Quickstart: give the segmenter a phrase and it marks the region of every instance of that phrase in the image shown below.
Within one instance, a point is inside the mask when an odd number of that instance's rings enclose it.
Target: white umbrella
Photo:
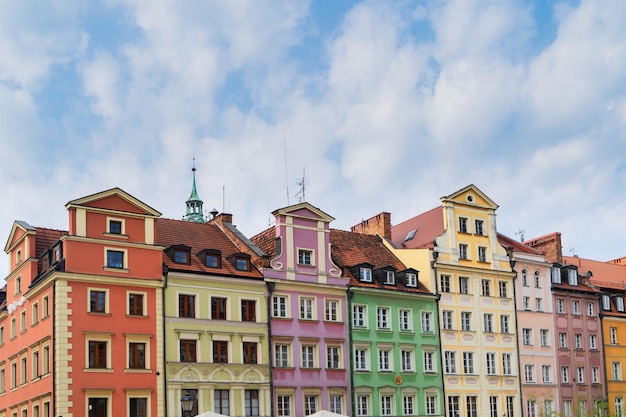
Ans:
[[[335,413],[326,410],[322,410],[320,411],[315,413],[308,416],[309,417],[349,417],[344,415]]]
[[[194,417],[229,417],[215,412],[210,411],[206,411]]]

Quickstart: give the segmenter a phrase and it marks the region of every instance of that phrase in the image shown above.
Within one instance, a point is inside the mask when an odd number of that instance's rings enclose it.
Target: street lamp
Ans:
[[[193,397],[188,393],[185,393],[184,397],[182,398],[181,399],[181,405],[183,412],[183,417],[190,417],[192,409],[193,409],[194,401]]]

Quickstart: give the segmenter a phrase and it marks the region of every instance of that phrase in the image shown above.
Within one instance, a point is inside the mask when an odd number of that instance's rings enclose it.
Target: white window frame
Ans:
[[[363,328],[367,328],[367,305],[358,305],[354,304],[352,310],[352,318],[354,327]]]
[[[289,296],[282,294],[274,294],[272,297],[272,318],[289,318],[290,313],[289,302]]]
[[[303,296],[299,298],[299,316],[300,320],[316,320],[316,313],[315,309],[316,303],[316,298],[309,296]]]

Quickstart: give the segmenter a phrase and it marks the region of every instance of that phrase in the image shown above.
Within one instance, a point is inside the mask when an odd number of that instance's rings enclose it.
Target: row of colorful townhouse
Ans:
[[[0,294],[0,417],[114,417],[194,416],[209,411],[232,416],[307,416],[322,410],[353,416],[537,417],[542,416],[624,415],[621,359],[626,355],[617,335],[626,333],[626,314],[623,303],[625,266],[619,260],[609,263],[562,256],[558,232],[522,244],[496,233],[496,204],[472,184],[442,199],[441,206],[392,227],[390,213],[381,213],[345,231],[330,228],[333,218],[308,202],[274,210],[275,225],[248,239],[233,224],[232,214],[212,212],[207,220],[196,190],[195,174],[184,220],[164,219],[159,212],[117,187],[68,202],[69,226],[67,231],[34,227],[23,221],[15,221],[5,248],[10,260],[7,284]]]

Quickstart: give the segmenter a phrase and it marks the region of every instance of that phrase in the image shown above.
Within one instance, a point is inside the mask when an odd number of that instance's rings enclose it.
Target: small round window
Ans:
[[[467,197],[467,201],[472,202],[473,202],[474,199],[472,195],[468,195]]]

